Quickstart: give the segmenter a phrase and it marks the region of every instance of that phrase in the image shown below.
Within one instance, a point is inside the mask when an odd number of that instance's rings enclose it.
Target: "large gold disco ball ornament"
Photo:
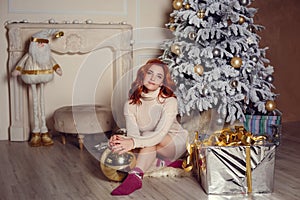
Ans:
[[[103,153],[100,160],[100,166],[103,173],[108,179],[115,181],[121,181],[125,178],[126,174],[125,172],[124,174],[124,169],[128,169],[129,168],[131,169],[135,167],[136,163],[136,159],[135,155],[131,152],[127,152],[122,154],[115,153],[110,150],[111,149],[106,149]]]

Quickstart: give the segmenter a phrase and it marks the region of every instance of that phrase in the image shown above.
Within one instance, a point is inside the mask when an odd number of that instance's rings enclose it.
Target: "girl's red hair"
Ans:
[[[166,98],[171,97],[176,97],[173,91],[174,91],[176,87],[175,84],[171,78],[170,72],[167,64],[163,63],[161,60],[157,59],[151,59],[137,71],[137,75],[135,81],[131,84],[131,88],[129,92],[129,96],[130,104],[141,104],[141,100],[140,100],[142,92],[143,92],[147,93],[148,91],[146,87],[144,87],[143,82],[145,76],[147,72],[152,65],[157,65],[161,66],[164,72],[164,77],[163,84],[158,95],[160,97]]]

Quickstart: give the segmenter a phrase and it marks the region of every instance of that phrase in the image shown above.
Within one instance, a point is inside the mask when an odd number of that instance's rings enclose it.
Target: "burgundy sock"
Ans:
[[[175,160],[175,161],[169,164],[168,167],[178,168],[182,168],[183,160]]]
[[[120,185],[111,192],[111,195],[128,195],[137,190],[141,188],[142,186],[143,171],[139,168],[136,167],[129,172],[127,177],[125,179]]]

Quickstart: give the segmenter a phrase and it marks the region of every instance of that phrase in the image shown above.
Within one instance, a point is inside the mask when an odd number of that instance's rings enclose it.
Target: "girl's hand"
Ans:
[[[117,143],[117,141],[120,136],[118,135],[114,135],[110,137],[108,144],[109,149],[112,149]]]
[[[109,145],[110,146],[112,151],[117,153],[122,154],[129,151],[133,149],[134,145],[134,142],[132,138],[126,138],[119,135],[115,135],[110,138]]]

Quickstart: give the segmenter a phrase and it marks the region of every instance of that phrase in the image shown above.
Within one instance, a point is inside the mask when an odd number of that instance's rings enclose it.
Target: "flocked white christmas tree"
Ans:
[[[250,7],[251,0],[173,0],[173,7],[174,9],[170,15],[170,20],[167,26],[174,33],[174,38],[163,43],[164,52],[162,58],[169,63],[172,76],[177,85],[176,95],[179,103],[179,111],[181,115],[189,115],[191,111],[196,110],[201,112],[213,108],[215,108],[224,121],[232,123],[239,119],[243,119],[246,113],[255,114],[267,114],[275,109],[275,99],[277,95],[273,93],[273,67],[269,65],[269,61],[266,57],[266,52],[267,48],[259,48],[260,36],[256,33],[264,27],[254,24],[253,18],[257,9]]]

